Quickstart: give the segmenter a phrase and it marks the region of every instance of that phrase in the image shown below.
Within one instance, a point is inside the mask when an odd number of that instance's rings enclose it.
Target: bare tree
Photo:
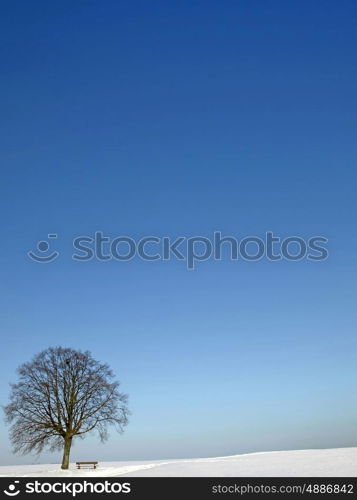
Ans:
[[[20,366],[18,370],[19,382],[12,385],[10,402],[5,408],[6,420],[11,424],[10,436],[15,452],[28,453],[34,451],[40,453],[46,446],[52,451],[63,448],[62,469],[68,469],[70,451],[74,435],[82,438],[91,431],[97,431],[101,440],[106,440],[108,436],[108,425],[113,424],[119,432],[123,432],[124,428],[128,421],[127,395],[119,392],[119,382],[115,381],[113,373],[107,364],[103,364],[93,359],[90,353],[78,351],[68,348],[57,347],[47,349],[35,356],[33,360]]]

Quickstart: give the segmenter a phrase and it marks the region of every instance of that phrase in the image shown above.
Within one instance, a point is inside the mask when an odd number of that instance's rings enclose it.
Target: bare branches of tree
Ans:
[[[5,407],[6,420],[11,424],[10,436],[15,452],[27,453],[35,451],[40,452],[46,447],[52,451],[63,448],[62,468],[67,469],[69,465],[69,458],[72,441],[75,436],[82,438],[91,431],[97,431],[101,440],[106,440],[108,436],[108,426],[112,425],[121,433],[128,422],[127,395],[119,391],[119,382],[114,380],[114,376],[108,365],[94,360],[90,353],[78,351],[68,348],[57,347],[48,349],[36,355],[32,361],[19,367],[19,381],[11,387],[10,403]]]

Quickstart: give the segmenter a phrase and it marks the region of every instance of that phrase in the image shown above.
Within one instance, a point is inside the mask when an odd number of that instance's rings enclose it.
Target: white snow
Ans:
[[[59,466],[52,464],[34,465],[0,466],[0,476],[37,477],[114,477],[122,476],[130,477],[162,477],[166,476],[177,477],[197,476],[208,477],[265,477],[274,476],[281,477],[286,476],[319,477],[340,476],[353,477],[357,475],[357,447],[348,448],[266,452],[211,458],[145,461],[111,462],[100,462],[98,469],[76,469],[75,464],[71,464],[70,469],[66,471],[62,471]]]

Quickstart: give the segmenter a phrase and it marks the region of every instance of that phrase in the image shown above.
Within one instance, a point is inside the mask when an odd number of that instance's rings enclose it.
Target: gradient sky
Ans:
[[[110,364],[130,396],[131,422],[123,436],[113,435],[107,445],[99,445],[94,435],[74,445],[71,459],[119,460],[211,456],[263,450],[357,446],[356,224],[356,3],[351,1],[144,1],[3,1],[0,18],[1,56],[1,176],[0,195],[2,232],[1,257],[1,349],[0,404],[7,403],[10,382],[15,382],[17,366],[51,344],[90,350],[95,357]],[[211,235],[215,229],[234,236],[263,235],[268,229],[281,236],[323,234],[329,238],[330,257],[326,262],[252,262],[208,261],[189,272],[181,261],[75,262],[70,259],[72,237],[82,234],[92,235],[97,229],[111,236]],[[59,233],[53,244],[62,254],[55,262],[45,265],[30,261],[25,254],[50,233]],[[11,453],[5,423],[0,423],[1,464],[58,461],[59,454],[17,458]]]

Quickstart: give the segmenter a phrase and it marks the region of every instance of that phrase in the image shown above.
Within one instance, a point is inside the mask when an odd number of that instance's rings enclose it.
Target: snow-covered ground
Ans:
[[[341,449],[306,450],[266,452],[211,458],[148,461],[112,462],[101,462],[96,470],[90,469],[77,470],[75,464],[71,464],[69,471],[62,471],[59,466],[46,464],[38,465],[0,466],[0,476],[43,477],[77,477],[82,476],[107,477],[128,476],[135,477],[143,476],[152,477],[174,476],[183,477],[191,476],[214,477],[241,477],[298,476],[347,476],[352,477],[357,476],[357,448],[339,448]]]

